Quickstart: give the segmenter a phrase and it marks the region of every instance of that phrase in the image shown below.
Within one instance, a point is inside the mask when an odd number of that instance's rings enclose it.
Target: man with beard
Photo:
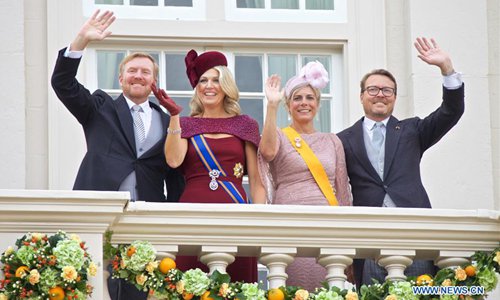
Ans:
[[[60,50],[52,77],[52,87],[61,101],[83,127],[87,146],[87,151],[79,169],[74,186],[76,190],[129,191],[132,201],[139,200],[155,202],[177,201],[183,190],[184,180],[176,170],[169,168],[166,162],[163,149],[169,118],[158,105],[149,101],[152,85],[156,84],[158,76],[158,66],[153,57],[146,53],[133,53],[125,57],[119,67],[119,82],[123,93],[115,100],[101,89],[91,93],[75,79],[83,51],[90,42],[103,40],[112,33],[106,30],[116,20],[112,12],[107,11],[101,14],[97,10],[85,23],[69,47]],[[111,299],[147,299],[147,294],[138,290],[133,286],[117,280],[111,280],[109,287]],[[165,183],[167,188],[167,198],[164,191]]]

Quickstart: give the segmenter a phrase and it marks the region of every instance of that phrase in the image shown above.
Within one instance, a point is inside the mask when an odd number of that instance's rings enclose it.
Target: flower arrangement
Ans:
[[[62,230],[51,236],[40,233],[28,233],[16,241],[17,250],[9,246],[7,250],[0,256],[2,264],[3,278],[0,277],[0,300],[21,299],[31,300],[36,299],[65,300],[86,299],[92,292],[92,286],[87,283],[89,276],[95,276],[97,272],[97,266],[91,260],[84,242],[75,234],[68,235]]]
[[[210,276],[199,269],[195,269],[184,272],[176,269],[175,261],[170,258],[156,260],[153,247],[149,242],[137,241],[128,246],[124,245],[115,248],[113,262],[113,277],[122,278],[135,285],[138,289],[149,292],[151,296],[157,299],[186,300],[320,300],[468,300],[476,300],[483,299],[484,295],[419,295],[414,293],[413,287],[418,286],[483,286],[485,293],[491,291],[496,288],[498,282],[497,275],[500,271],[500,247],[491,253],[481,252],[476,252],[471,258],[474,264],[465,265],[454,269],[449,268],[441,270],[433,277],[425,274],[405,281],[387,281],[383,283],[374,282],[370,285],[362,285],[358,291],[344,289],[323,287],[313,292],[309,292],[299,287],[291,286],[276,288],[266,291],[260,288],[257,283],[231,282],[229,275],[220,273],[216,271]]]

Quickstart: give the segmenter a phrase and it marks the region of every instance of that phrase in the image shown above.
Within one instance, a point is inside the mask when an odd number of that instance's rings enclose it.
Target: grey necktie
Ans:
[[[146,136],[145,135],[145,129],[143,121],[140,115],[143,111],[142,107],[138,105],[134,105],[132,108],[132,113],[134,125],[134,128],[135,134],[140,144],[144,142]]]
[[[380,153],[382,146],[384,143],[384,136],[382,132],[382,127],[385,125],[381,122],[376,122],[373,127],[372,146],[373,144],[374,148],[377,152],[378,153]]]

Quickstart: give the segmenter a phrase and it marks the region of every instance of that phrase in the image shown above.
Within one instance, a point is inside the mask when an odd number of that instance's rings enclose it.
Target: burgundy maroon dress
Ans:
[[[183,164],[179,167],[185,176],[186,186],[179,202],[186,203],[220,203],[237,204],[220,185],[216,190],[211,190],[209,186],[211,179],[206,168],[197,153],[190,138],[195,135],[206,133],[223,133],[233,135],[229,137],[215,139],[204,137],[221,166],[228,175],[222,179],[233,183],[245,200],[247,199],[246,194],[243,188],[239,165],[246,171],[245,146],[246,141],[250,142],[257,147],[260,136],[257,122],[246,115],[242,115],[223,119],[201,118],[181,118],[182,138],[188,139],[188,149]],[[257,282],[257,262],[255,257],[237,257],[235,261],[227,267],[227,271],[233,281]],[[195,268],[199,268],[208,273],[208,268],[194,256],[178,256],[176,260],[177,266],[182,271]]]

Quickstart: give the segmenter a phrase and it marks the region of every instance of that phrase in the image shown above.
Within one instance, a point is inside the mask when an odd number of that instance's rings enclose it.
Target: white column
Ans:
[[[388,273],[386,280],[396,281],[399,280],[404,280],[407,278],[404,274],[406,267],[412,264],[415,254],[415,250],[388,250],[380,249],[380,255],[377,261],[379,265],[380,265],[386,269]]]
[[[103,263],[102,267],[103,273],[103,300],[110,300],[109,292],[108,288],[108,284],[107,280],[111,275],[111,274],[108,270],[108,266],[112,261],[112,259],[103,259]]]
[[[226,269],[228,265],[234,262],[237,251],[237,246],[202,246],[201,250],[200,259],[201,262],[208,266],[210,275],[216,270],[223,274],[227,273]]]
[[[440,268],[450,268],[459,266],[465,264],[469,262],[468,258],[474,254],[474,252],[472,251],[440,251],[438,256],[435,260],[435,264]]]
[[[177,245],[158,245],[156,244],[154,245],[157,251],[156,256],[157,254],[157,259],[160,260],[166,257],[168,257],[174,260],[175,261],[177,255],[179,250]]]
[[[342,249],[324,248],[320,248],[320,255],[318,259],[318,263],[323,266],[327,269],[327,274],[325,278],[328,283],[329,287],[335,286],[341,289],[345,289],[345,284],[347,277],[345,274],[345,269],[352,264],[353,258],[356,254],[355,249]]]
[[[277,288],[281,286],[286,286],[286,279],[289,277],[286,273],[286,267],[293,261],[297,251],[296,248],[266,247],[262,247],[261,252],[260,263],[264,264],[268,269],[268,274],[267,278],[269,282],[269,288]]]

